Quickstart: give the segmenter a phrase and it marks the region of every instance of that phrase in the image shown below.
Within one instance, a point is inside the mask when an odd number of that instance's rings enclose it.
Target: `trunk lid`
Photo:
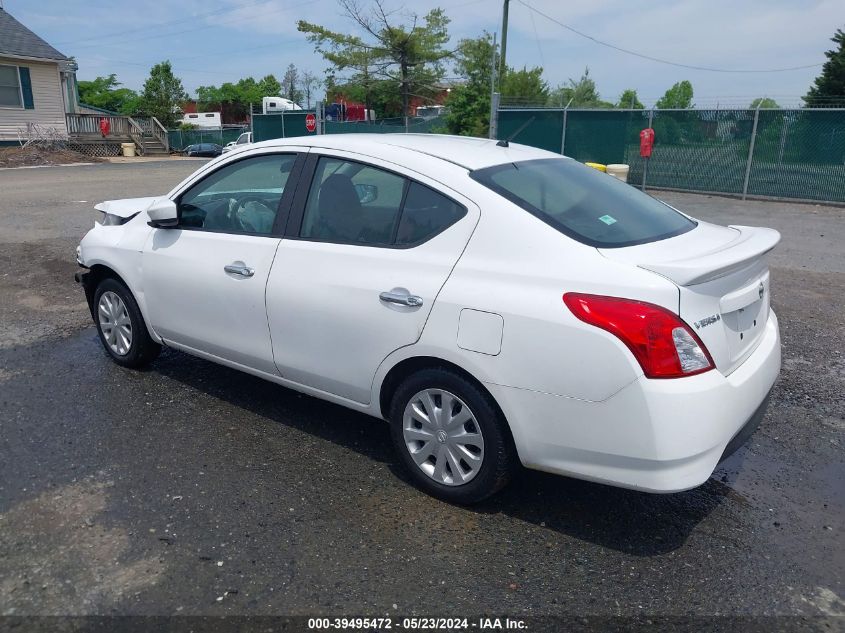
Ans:
[[[676,237],[631,247],[598,250],[602,255],[612,260],[637,266],[663,276],[673,282],[679,289],[678,314],[696,333],[708,349],[719,371],[726,375],[735,370],[754,350],[762,337],[769,314],[770,280],[766,255],[780,241],[780,234],[772,229],[742,226],[721,226],[700,222],[695,229]]]

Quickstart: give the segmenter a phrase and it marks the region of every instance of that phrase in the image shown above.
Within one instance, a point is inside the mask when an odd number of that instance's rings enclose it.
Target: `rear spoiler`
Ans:
[[[662,275],[681,286],[690,286],[722,277],[743,268],[753,261],[761,257],[773,249],[781,239],[780,232],[767,228],[730,225],[739,232],[735,239],[713,251],[695,257],[651,264],[641,263],[640,267]]]

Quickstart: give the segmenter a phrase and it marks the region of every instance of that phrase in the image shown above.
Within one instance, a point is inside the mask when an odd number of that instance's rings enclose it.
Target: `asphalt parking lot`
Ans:
[[[845,616],[845,455],[845,209],[667,193],[660,196],[697,217],[721,223],[763,225],[780,229],[784,240],[771,257],[773,305],[782,326],[784,366],[761,430],[700,488],[676,495],[654,496],[532,472],[522,473],[504,493],[474,508],[455,507],[428,497],[411,487],[391,452],[387,424],[177,352],[167,351],[146,371],[123,370],[108,360],[97,339],[80,289],[73,283],[74,248],[95,217],[92,204],[105,199],[165,193],[200,163],[176,161],[0,171],[0,574],[0,615],[116,614],[234,614],[627,615]]]

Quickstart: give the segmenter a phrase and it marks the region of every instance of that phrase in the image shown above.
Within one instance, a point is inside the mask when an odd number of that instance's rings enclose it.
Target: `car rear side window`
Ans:
[[[453,224],[466,214],[466,209],[446,196],[396,173],[363,163],[328,157],[321,157],[316,167],[306,204],[299,235],[303,238],[327,242],[407,248],[427,241]]]
[[[406,182],[401,176],[361,163],[323,157],[318,163],[307,202],[300,236],[323,241],[369,245],[387,245],[391,243],[400,213]]]
[[[465,208],[443,195],[419,183],[412,182],[409,188],[398,228],[396,243],[400,245],[406,245],[420,243],[441,232],[462,218],[467,213]]]
[[[531,213],[561,232],[585,244],[601,248],[624,247],[656,241],[682,234],[694,228],[696,223],[658,200],[613,177],[566,158],[553,158],[510,163],[474,171],[471,177]]]

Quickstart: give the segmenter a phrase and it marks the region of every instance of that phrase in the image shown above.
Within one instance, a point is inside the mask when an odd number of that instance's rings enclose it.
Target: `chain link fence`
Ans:
[[[445,133],[446,127],[443,117],[424,118],[418,117],[409,117],[406,130],[404,117],[382,119],[370,122],[361,121],[357,122],[348,122],[326,121],[325,126],[325,133],[329,134],[348,133],[400,133],[404,132],[413,133]]]
[[[629,183],[649,187],[761,197],[771,197],[845,203],[845,109],[743,109],[631,110],[520,108],[498,109],[497,138],[507,138],[517,133],[512,140],[569,156],[583,162],[622,163],[630,165]],[[655,129],[655,145],[647,170],[639,153],[639,132],[648,127]]]
[[[733,195],[845,203],[845,109],[601,109],[510,107],[497,108],[495,127],[497,139],[514,137],[513,141],[560,153],[584,162],[629,164],[629,182],[638,186]],[[254,141],[307,135],[306,118],[311,113],[319,119],[317,130],[327,134],[358,133],[446,133],[444,118],[414,119],[395,118],[366,122],[321,121],[318,111],[292,111],[281,114],[253,115]],[[655,130],[655,146],[647,167],[639,152],[639,132],[649,126]]]

